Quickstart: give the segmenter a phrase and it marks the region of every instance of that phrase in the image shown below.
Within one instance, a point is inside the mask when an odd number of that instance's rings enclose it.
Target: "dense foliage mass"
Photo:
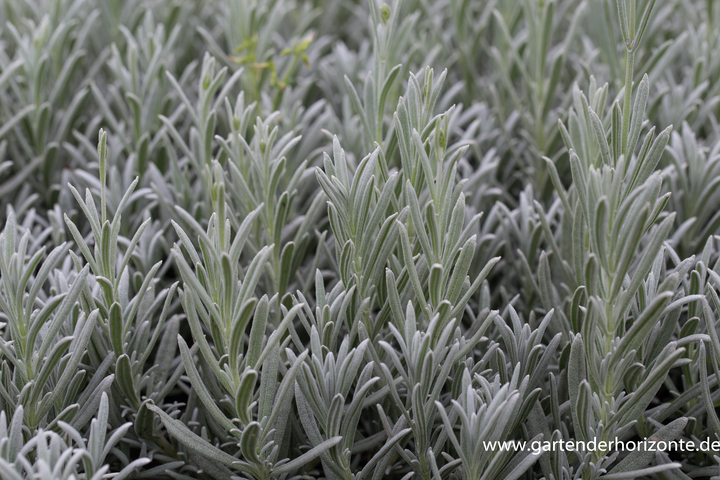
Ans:
[[[0,478],[7,479],[245,478],[547,480],[720,478],[720,451],[631,451],[613,446],[590,448],[589,441],[719,440],[720,358],[720,10],[713,0],[391,0],[127,0],[0,0],[0,323]],[[587,442],[574,450],[490,449],[484,441]]]

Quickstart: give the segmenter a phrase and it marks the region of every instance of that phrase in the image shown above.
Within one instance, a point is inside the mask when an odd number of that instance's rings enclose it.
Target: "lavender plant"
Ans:
[[[0,3],[0,387],[0,479],[268,479],[579,480],[720,478],[720,387],[720,259],[717,24],[720,10],[709,0],[517,0],[364,1],[252,0],[187,1],[5,0]],[[648,442],[686,445],[682,450],[648,448]]]

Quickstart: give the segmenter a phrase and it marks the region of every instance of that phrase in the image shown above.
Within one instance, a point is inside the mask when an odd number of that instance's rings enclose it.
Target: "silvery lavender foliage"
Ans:
[[[197,1],[5,0],[0,3],[0,381],[0,476],[4,479],[200,478],[205,479],[539,479],[552,480],[720,478],[718,403],[720,399],[720,137],[718,131],[720,8],[711,0],[390,0],[241,0]],[[591,442],[646,440],[695,442],[696,448],[673,452],[589,446]],[[558,448],[562,442],[579,442],[580,448]]]

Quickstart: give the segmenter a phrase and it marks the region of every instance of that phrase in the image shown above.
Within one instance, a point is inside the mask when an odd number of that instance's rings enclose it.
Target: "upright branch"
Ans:
[[[634,75],[634,69],[635,53],[640,43],[656,0],[650,0],[646,7],[639,25],[636,26],[636,4],[637,0],[617,0],[618,13],[626,51],[625,64],[626,62],[624,86],[623,120],[622,127],[622,151],[628,160],[632,153],[628,151],[628,138],[632,108],[632,91]]]

